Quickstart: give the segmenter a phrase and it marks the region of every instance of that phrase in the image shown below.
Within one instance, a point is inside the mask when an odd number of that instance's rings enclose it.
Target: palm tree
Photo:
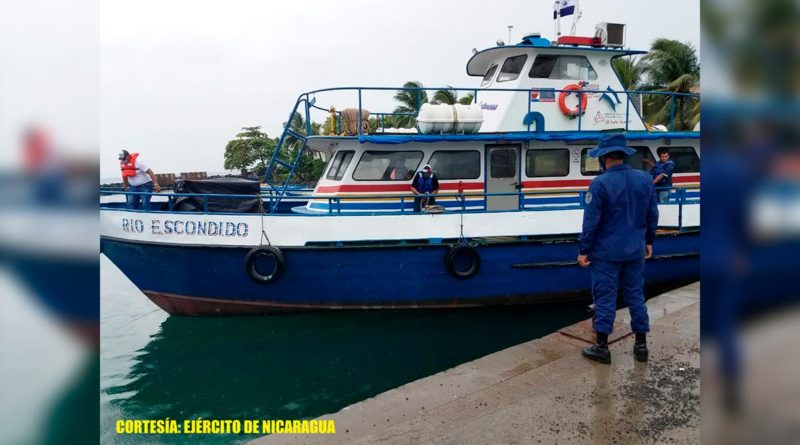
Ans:
[[[643,57],[644,71],[648,76],[650,85],[662,88],[686,74],[693,76],[699,80],[700,70],[696,50],[691,43],[685,43],[660,37],[653,42],[650,53]]]
[[[623,87],[626,90],[636,90],[640,85],[644,67],[641,60],[638,60],[633,57],[621,57],[613,60],[613,67],[619,77]]]
[[[427,93],[423,90],[398,90],[394,97],[400,104],[395,108],[394,113],[408,113],[406,114],[393,116],[393,123],[398,127],[411,127],[415,122],[416,117],[422,105],[428,102]],[[417,81],[408,81],[402,86],[405,88],[423,88],[423,85]]]
[[[442,90],[436,91],[431,102],[433,104],[446,104],[453,105],[459,103],[464,105],[468,105],[472,103],[473,99],[473,94],[468,94],[462,97],[458,98],[458,91],[451,89],[446,90]],[[448,88],[452,88],[452,87],[448,85]]]
[[[642,58],[642,70],[647,76],[647,83],[641,85],[641,89],[654,91],[678,93],[690,93],[699,83],[700,70],[695,48],[692,44],[662,38],[654,41],[651,52]],[[644,114],[647,120],[653,123],[659,123],[672,124],[672,130],[690,130],[699,119],[699,101],[694,97],[665,95],[648,95],[644,104]],[[670,122],[670,109],[673,110],[674,121]]]

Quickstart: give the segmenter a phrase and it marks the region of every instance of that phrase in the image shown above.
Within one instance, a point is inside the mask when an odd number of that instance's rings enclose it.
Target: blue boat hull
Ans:
[[[250,278],[243,265],[248,248],[200,247],[139,243],[103,238],[100,249],[140,289],[159,306],[171,314],[194,315],[262,313],[292,310],[445,307],[527,303],[590,297],[590,273],[576,265],[577,242],[575,238],[496,241],[477,245],[481,263],[479,273],[468,279],[455,278],[446,271],[444,259],[450,246],[445,244],[379,246],[371,245],[282,248],[287,267],[280,278],[268,284],[258,283]],[[646,282],[649,288],[671,288],[699,279],[699,232],[660,235],[655,243],[656,257],[647,263]]]

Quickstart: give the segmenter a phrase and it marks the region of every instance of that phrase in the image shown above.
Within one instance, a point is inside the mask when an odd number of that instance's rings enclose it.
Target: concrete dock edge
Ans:
[[[272,435],[253,440],[250,445],[283,444],[433,444],[626,443],[700,443],[699,384],[700,368],[699,327],[699,282],[653,297],[647,302],[651,323],[649,339],[650,362],[637,363],[632,356],[633,337],[630,333],[628,309],[618,310],[615,334],[611,337],[612,365],[603,365],[589,361],[580,356],[579,350],[592,342],[591,320],[586,320],[541,338],[526,342],[393,389],[319,418],[336,420],[336,435]]]

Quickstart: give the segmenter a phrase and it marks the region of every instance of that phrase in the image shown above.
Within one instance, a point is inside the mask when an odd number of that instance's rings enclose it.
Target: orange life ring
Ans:
[[[579,114],[583,114],[586,112],[587,102],[587,94],[579,92],[583,89],[580,85],[574,84],[565,86],[559,96],[559,106],[563,114],[571,118],[576,118]],[[580,99],[580,107],[570,108],[566,106],[566,98],[570,93],[572,91],[578,91],[579,101]]]

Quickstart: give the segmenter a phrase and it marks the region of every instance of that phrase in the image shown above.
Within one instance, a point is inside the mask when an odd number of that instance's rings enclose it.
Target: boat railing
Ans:
[[[521,117],[521,125],[525,126],[527,132],[531,132],[532,126],[537,133],[544,133],[544,117],[540,112],[532,110],[530,98],[534,92],[570,93],[578,95],[578,106],[576,130],[581,133],[584,111],[582,104],[586,94],[610,94],[614,96],[617,104],[621,104],[618,95],[622,94],[625,100],[625,131],[630,129],[631,104],[630,95],[666,97],[670,105],[668,130],[675,130],[676,103],[695,98],[699,101],[699,94],[664,91],[618,91],[608,88],[604,90],[583,88],[578,90],[547,88],[463,88],[447,86],[443,87],[402,87],[339,87],[314,90],[299,95],[289,116],[264,174],[265,183],[279,196],[284,196],[304,154],[309,138],[323,135],[314,135],[312,129],[312,110],[321,110],[329,113],[329,128],[322,130],[330,132],[325,136],[343,137],[342,129],[343,113],[331,103],[326,107],[319,104],[317,95],[321,97],[327,93],[339,97],[335,100],[340,104],[343,99],[357,107],[358,115],[355,132],[344,137],[360,137],[365,135],[363,125],[366,121],[369,133],[369,120],[364,119],[366,110],[365,93],[395,92],[416,95],[416,107],[409,107],[404,111],[369,111],[370,115],[375,117],[383,125],[387,116],[410,118],[408,125],[416,122],[425,95],[429,92],[441,91],[468,92],[472,94],[472,103],[477,104],[481,94],[504,92],[511,94],[526,94],[527,114]],[[274,174],[277,168],[283,168],[288,171],[285,177]],[[292,144],[296,150],[283,150],[287,144]],[[276,208],[280,203],[280,197],[272,205]],[[285,159],[286,153],[291,153],[292,159]],[[298,115],[303,119],[295,119]],[[303,125],[296,124],[304,121]]]
[[[413,112],[381,111],[369,111],[369,117],[378,117],[381,124],[386,116],[408,116],[416,118],[428,92],[449,91],[457,93],[465,92],[472,94],[472,104],[478,104],[481,92],[497,93],[502,92],[513,94],[525,94],[527,99],[535,93],[547,92],[556,94],[569,93],[578,95],[576,125],[578,132],[583,128],[582,123],[584,111],[581,99],[584,94],[610,94],[624,97],[625,103],[625,123],[624,130],[630,130],[631,113],[642,113],[631,98],[664,97],[669,103],[669,120],[660,122],[652,122],[651,125],[663,125],[670,131],[681,131],[676,126],[676,110],[682,100],[700,100],[700,93],[693,93],[651,90],[631,90],[593,89],[585,88],[578,90],[550,88],[468,88],[445,86],[447,87],[339,87],[322,89],[301,93],[290,116],[294,116],[299,106],[305,104],[305,115],[309,116],[312,109],[328,112],[332,109],[336,119],[336,133],[341,134],[342,111],[332,104],[326,108],[318,105],[316,95],[324,93],[343,92],[352,93],[353,97],[348,100],[359,112],[359,119],[363,121],[364,111],[369,107],[364,98],[365,92],[409,92],[416,95],[416,105]],[[312,120],[305,119],[306,135],[312,136]],[[527,100],[529,113],[535,111],[531,107],[532,101]],[[364,134],[359,125],[358,135]],[[532,124],[527,124],[528,132]]]
[[[460,205],[447,208],[444,213],[484,213],[493,211],[488,209],[488,198],[516,196],[518,200],[517,208],[503,211],[545,211],[581,209],[585,207],[586,190],[560,191],[525,191],[501,193],[471,192],[429,194],[417,195],[400,195],[396,194],[335,196],[327,195],[300,195],[292,197],[282,197],[269,193],[249,194],[209,194],[162,192],[157,193],[145,192],[132,192],[115,189],[100,189],[100,196],[125,196],[125,202],[101,202],[101,209],[123,209],[128,196],[150,196],[152,202],[157,202],[161,209],[148,209],[147,212],[158,213],[180,213],[227,214],[236,212],[222,212],[210,210],[210,200],[252,200],[258,198],[263,202],[260,213],[272,215],[317,216],[391,215],[414,214],[412,210],[407,209],[406,203],[413,203],[415,198],[455,199]],[[678,228],[683,230],[683,206],[690,204],[698,204],[701,198],[686,195],[688,191],[699,190],[699,186],[680,186],[668,188],[671,192],[669,205],[678,206]],[[298,206],[305,205],[308,201],[327,202],[327,209],[323,211],[293,212],[279,213],[272,202],[281,199],[285,202],[295,200]],[[397,209],[380,211],[355,211],[347,208],[347,204],[361,201],[393,199],[398,205]],[[554,206],[545,204],[539,205],[525,204],[525,197],[535,197],[539,195],[556,196],[569,196],[575,199],[573,203]],[[195,198],[202,201],[202,211],[174,210],[178,198]],[[469,198],[483,198],[482,208],[470,208]],[[153,198],[161,198],[160,202],[152,201]],[[140,209],[131,211],[146,212]],[[167,206],[162,205],[165,198]]]

